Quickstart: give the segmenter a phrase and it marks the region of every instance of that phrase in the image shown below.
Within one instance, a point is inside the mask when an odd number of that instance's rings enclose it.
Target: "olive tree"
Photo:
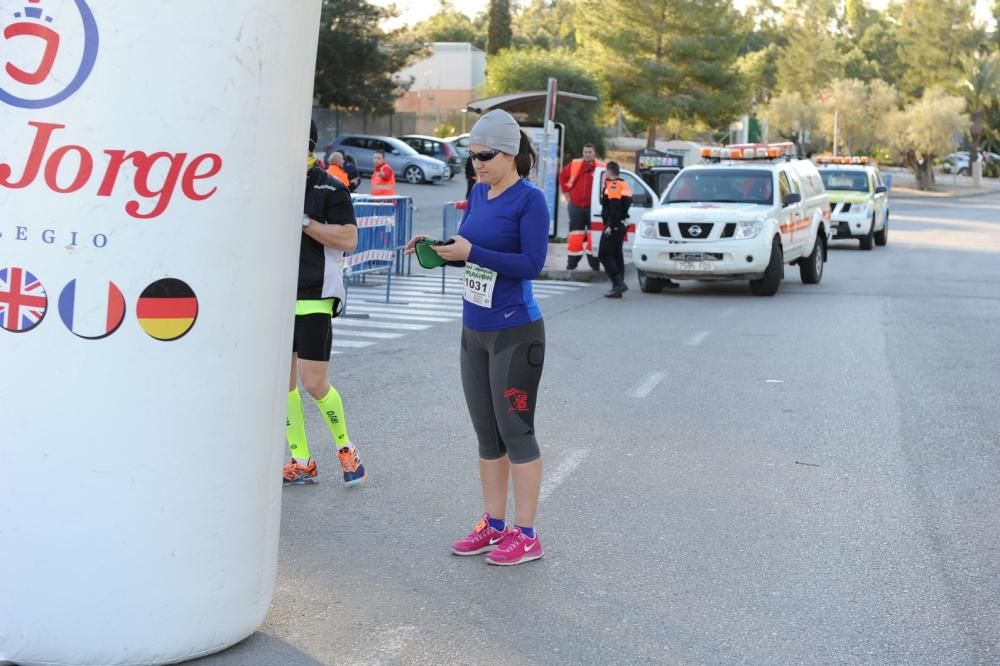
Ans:
[[[868,83],[855,79],[834,79],[820,95],[820,127],[825,137],[832,142],[836,128],[837,144],[833,149],[843,154],[852,154],[871,151],[883,136],[884,118],[897,108],[898,95],[894,87],[879,79],[875,79]]]
[[[970,122],[968,115],[964,113],[965,101],[960,97],[952,96],[939,89],[932,88],[925,91],[922,97],[906,109],[890,113],[886,122],[885,143],[903,164],[913,171],[919,190],[932,190],[934,185],[933,163],[937,158],[953,151],[956,146],[956,138],[969,130]]]
[[[780,138],[794,143],[798,153],[802,154],[802,144],[810,139],[811,133],[816,129],[819,118],[819,110],[817,102],[805,96],[800,91],[784,92],[771,98],[770,103],[759,113],[767,123],[769,136],[769,140],[773,140],[775,135]]]

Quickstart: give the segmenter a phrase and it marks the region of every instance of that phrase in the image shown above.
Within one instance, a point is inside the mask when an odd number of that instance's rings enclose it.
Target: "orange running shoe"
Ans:
[[[349,487],[355,486],[363,482],[366,477],[366,471],[359,458],[356,448],[353,445],[348,447],[343,447],[337,451],[342,466],[344,483]]]
[[[317,475],[317,466],[315,460],[310,458],[307,465],[303,465],[293,459],[283,467],[283,485],[295,485],[314,484],[318,482]]]

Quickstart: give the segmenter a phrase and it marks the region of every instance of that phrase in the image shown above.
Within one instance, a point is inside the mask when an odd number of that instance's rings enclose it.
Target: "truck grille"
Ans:
[[[841,208],[839,212],[844,213],[846,213],[850,211],[851,207],[851,203],[850,202],[846,202],[841,204]]]
[[[678,225],[682,239],[683,238],[704,240],[709,238],[714,225],[710,223],[681,223]]]
[[[671,236],[668,222],[658,222],[658,233],[660,237],[666,238],[670,238]]]
[[[720,238],[732,238],[734,235],[737,227],[736,223],[727,223],[724,228]]]

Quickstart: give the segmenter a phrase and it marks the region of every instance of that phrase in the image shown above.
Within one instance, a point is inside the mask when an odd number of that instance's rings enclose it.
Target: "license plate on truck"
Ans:
[[[714,266],[712,262],[704,261],[697,261],[693,262],[681,261],[678,265],[678,270],[685,272],[710,272],[714,270]]]

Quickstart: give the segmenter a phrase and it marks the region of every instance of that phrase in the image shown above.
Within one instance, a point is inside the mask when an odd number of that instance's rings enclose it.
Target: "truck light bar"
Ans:
[[[830,164],[845,165],[866,165],[870,163],[868,156],[843,156],[821,155],[816,158],[817,163],[826,165]]]
[[[764,144],[733,144],[722,147],[705,147],[699,152],[702,158],[715,161],[722,160],[769,160],[783,157],[790,158],[795,156],[794,144],[789,142],[784,143]]]

